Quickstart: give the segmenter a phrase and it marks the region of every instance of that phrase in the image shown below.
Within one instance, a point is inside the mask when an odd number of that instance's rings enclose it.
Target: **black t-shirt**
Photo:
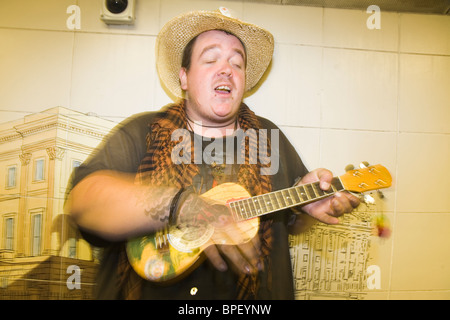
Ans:
[[[98,170],[112,170],[129,173],[136,173],[141,161],[147,151],[146,138],[149,131],[149,125],[154,119],[158,112],[147,112],[129,118],[112,130],[99,147],[73,174],[70,187],[74,186],[86,176]],[[213,267],[207,259],[186,277],[170,286],[161,286],[145,280],[142,291],[142,299],[236,299],[236,291],[237,275],[232,272],[230,267],[227,272],[220,272]],[[261,217],[261,219],[273,219],[272,230],[273,239],[270,266],[266,266],[263,272],[271,271],[271,283],[266,283],[267,276],[262,274],[257,299],[294,299],[294,294],[291,264],[289,250],[287,224],[292,213],[288,210],[284,210]],[[295,179],[306,174],[307,170],[293,147],[276,125],[264,118],[258,117],[262,127],[267,130],[269,137],[275,137],[278,141],[271,141],[271,154],[279,155],[277,165],[271,175],[273,191],[291,187],[294,183]],[[82,232],[85,239],[94,245],[104,247],[97,278],[97,297],[101,299],[116,299],[121,297],[116,284],[118,257],[121,244],[108,242],[92,234]],[[223,149],[216,148],[214,152],[203,153],[214,157],[210,159],[204,158],[200,166],[200,173],[198,177],[194,177],[193,187],[202,193],[212,187],[216,179],[222,182],[235,181],[237,169],[236,162],[230,164],[225,160],[226,165],[221,172],[226,173],[218,178],[213,175],[212,162],[221,165],[220,159],[225,159],[226,146],[223,141]],[[221,143],[194,135],[193,139],[201,140],[203,151],[212,142]],[[195,296],[190,293],[193,287],[197,288]],[[271,135],[271,130],[277,130],[278,135]]]

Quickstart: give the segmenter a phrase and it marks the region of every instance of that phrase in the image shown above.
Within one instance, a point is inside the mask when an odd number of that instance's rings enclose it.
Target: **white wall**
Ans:
[[[310,169],[323,165],[340,175],[347,164],[367,161],[372,164],[381,163],[390,169],[394,179],[393,187],[385,191],[386,211],[393,227],[393,237],[379,245],[376,262],[383,268],[383,280],[379,298],[450,298],[450,199],[447,185],[450,178],[450,16],[389,13],[381,11],[381,30],[368,30],[366,21],[370,15],[364,11],[261,4],[243,1],[155,0],[138,0],[135,26],[108,27],[99,19],[100,1],[76,0],[0,0],[0,122],[21,118],[27,114],[59,106],[83,112],[94,112],[100,116],[118,121],[134,113],[157,109],[171,101],[161,88],[155,69],[154,45],[157,32],[167,20],[182,12],[199,9],[215,9],[222,5],[229,7],[238,17],[266,28],[275,35],[276,45],[272,66],[258,90],[245,100],[258,113],[273,120],[285,131]],[[65,10],[74,3],[81,8],[81,30],[68,30],[66,20],[72,15]]]

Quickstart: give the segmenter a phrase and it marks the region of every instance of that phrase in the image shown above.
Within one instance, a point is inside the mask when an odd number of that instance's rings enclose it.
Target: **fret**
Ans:
[[[241,220],[241,216],[240,215],[238,202],[233,201],[235,202],[230,202],[229,205],[231,209],[232,207],[232,211],[235,213],[235,217],[236,221],[237,221]]]
[[[307,195],[308,195],[309,200],[312,200],[316,198],[316,197],[312,189],[311,185],[307,184],[308,185],[304,185],[304,190],[305,190]]]
[[[334,185],[332,184],[334,183],[332,183],[330,188],[333,193],[337,192],[338,191]]]
[[[305,202],[309,200],[306,191],[303,186],[300,186],[296,187],[296,190],[298,194],[302,201],[303,202]]]
[[[312,188],[313,188],[315,193],[320,197],[324,196],[324,192],[323,191],[320,187],[320,183],[318,182],[311,184]]]
[[[241,200],[236,202],[238,207],[238,211],[240,218],[240,220],[243,220],[244,219],[245,209],[244,205]]]
[[[274,211],[275,209],[270,198],[270,194],[264,194],[263,197],[264,202],[266,207],[268,210],[268,212]]]
[[[236,208],[236,202],[230,202],[229,205],[230,211],[231,209],[232,216],[234,220],[235,221],[239,221],[240,219],[238,215],[238,212]]]
[[[274,210],[279,210],[281,207],[275,195],[273,194],[275,193],[269,193],[268,195],[270,199],[270,201]]]
[[[315,188],[313,187],[314,185],[314,183],[309,184],[307,185],[308,191],[311,191],[313,195],[314,199],[319,197],[317,193]]]
[[[295,203],[300,204],[302,201],[300,197],[299,196],[298,191],[296,187],[292,188],[287,189],[289,190],[291,194],[293,199],[294,199]]]
[[[253,216],[258,216],[262,214],[263,214],[264,211],[259,200],[260,195],[250,198],[253,203],[254,208],[255,206],[255,213],[254,211]]]
[[[248,201],[249,206],[251,209],[249,216],[252,217],[254,217],[258,215],[258,211],[259,211],[256,205],[255,200],[254,198],[249,198]]]
[[[333,185],[331,185],[330,189],[326,190],[327,191],[322,190],[325,196],[326,195],[330,195],[336,192],[335,190],[334,192]]]
[[[281,190],[281,194],[282,194],[287,207],[289,207],[293,205],[294,204],[293,199],[292,199],[288,189],[283,189],[285,190]]]
[[[277,200],[280,205],[279,209],[284,208],[287,206],[285,200],[281,191],[276,191],[278,192],[274,192],[275,196]]]
[[[249,199],[244,199],[240,201],[244,202],[243,203],[245,210],[244,209],[245,213],[245,218],[247,219],[251,217],[250,212],[251,214],[251,210],[252,211],[250,206]]]
[[[258,202],[262,212],[260,213],[263,214],[268,213],[270,211],[266,205],[264,197],[264,195],[260,195],[256,197],[256,198]]]
[[[344,190],[344,188],[339,178],[338,177],[334,177],[332,180],[332,181],[331,185],[333,189],[335,192]]]
[[[261,207],[260,204],[259,200],[259,196],[255,196],[257,197],[253,197],[252,200],[256,211],[255,212],[254,216],[258,215],[258,216],[264,213],[264,212]]]

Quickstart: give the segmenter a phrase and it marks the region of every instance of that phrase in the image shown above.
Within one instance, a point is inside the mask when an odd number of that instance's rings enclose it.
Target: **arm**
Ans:
[[[78,183],[71,191],[67,204],[69,213],[81,228],[110,241],[121,241],[137,236],[153,232],[167,225],[171,201],[179,189],[166,187],[147,187],[134,185],[132,176],[111,171],[100,171],[89,175]],[[182,203],[178,218],[188,225],[195,224],[195,220],[200,216],[206,219],[221,214],[223,210],[229,210],[224,206],[218,210],[216,206],[209,205],[196,195],[191,193]],[[230,259],[239,272],[252,273],[257,264],[259,255],[254,251],[259,248],[258,244],[251,242],[239,246],[240,250],[234,246],[226,246],[219,251]],[[227,265],[220,255],[218,249],[214,246],[209,246],[205,252],[211,261],[221,272],[228,269]]]
[[[150,233],[164,226],[168,220],[170,202],[178,190],[177,188],[142,186],[134,184],[134,176],[127,174],[112,171],[102,170],[89,175],[79,182],[70,192],[66,208],[76,223],[83,229],[110,241],[121,241],[133,237]]]
[[[145,154],[147,146],[146,137],[148,133],[148,124],[154,120],[155,112],[145,112],[131,117],[118,124],[105,138],[99,146],[80,167],[75,170],[69,183],[68,190],[70,190],[66,204],[66,210],[83,232],[91,240],[121,241],[131,237],[150,233],[164,224],[158,218],[163,218],[167,215],[171,200],[176,193],[176,189],[157,188],[149,186],[141,186],[134,184],[135,176],[141,161]]]

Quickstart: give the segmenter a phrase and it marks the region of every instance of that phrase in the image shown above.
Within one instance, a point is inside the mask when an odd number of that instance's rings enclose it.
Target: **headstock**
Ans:
[[[349,191],[358,192],[363,192],[385,188],[390,187],[392,182],[392,178],[389,172],[386,168],[381,165],[366,166],[367,163],[363,163],[360,165],[360,169],[352,169],[353,166],[347,166],[346,169],[348,169],[347,173],[339,177],[345,189]]]

